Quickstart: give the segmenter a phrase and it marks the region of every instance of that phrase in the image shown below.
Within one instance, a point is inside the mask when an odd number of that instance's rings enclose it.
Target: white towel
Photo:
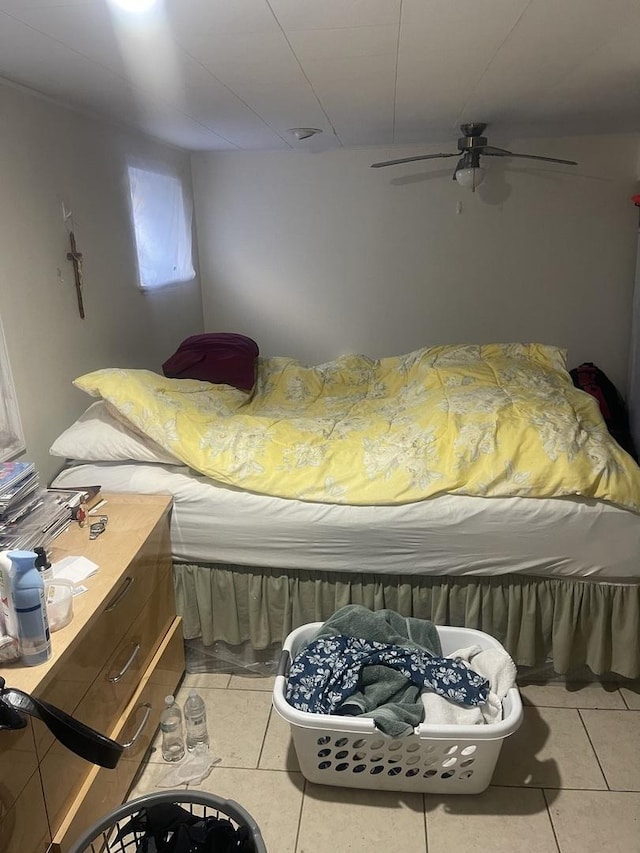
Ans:
[[[465,662],[468,667],[487,679],[490,684],[490,692],[486,703],[478,706],[463,706],[450,701],[428,689],[421,691],[421,698],[424,710],[424,722],[430,725],[454,724],[468,726],[494,723],[502,720],[502,701],[509,689],[515,685],[517,673],[516,666],[506,651],[502,649],[482,649],[479,645],[474,646],[456,651],[447,657]]]

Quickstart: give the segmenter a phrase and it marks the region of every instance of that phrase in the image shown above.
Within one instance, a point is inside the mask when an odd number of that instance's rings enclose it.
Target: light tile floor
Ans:
[[[406,853],[588,853],[640,853],[640,685],[621,688],[597,684],[567,685],[555,683],[522,687],[526,718],[520,730],[505,741],[490,787],[480,795],[430,795],[359,790],[311,784],[301,775],[288,728],[271,707],[272,679],[219,675],[186,675],[177,699],[182,704],[190,687],[197,687],[207,705],[212,752],[222,759],[199,788],[237,801],[253,815],[263,834],[269,853]],[[156,784],[172,767],[162,761],[157,741],[130,797],[157,790]]]

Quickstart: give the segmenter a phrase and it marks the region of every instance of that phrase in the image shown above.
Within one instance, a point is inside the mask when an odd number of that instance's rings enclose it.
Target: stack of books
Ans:
[[[39,484],[39,478],[32,462],[14,461],[0,464],[0,513],[17,506],[37,489]]]
[[[0,550],[31,550],[37,546],[47,547],[53,539],[69,525],[72,517],[72,509],[68,501],[68,494],[62,495],[39,488],[39,477],[32,462],[24,461],[0,463]]]

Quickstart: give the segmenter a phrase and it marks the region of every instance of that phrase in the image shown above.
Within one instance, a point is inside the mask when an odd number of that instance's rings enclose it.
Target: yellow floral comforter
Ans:
[[[538,344],[500,344],[477,346],[447,346],[426,348],[401,356],[375,360],[353,354],[319,366],[306,367],[288,358],[260,358],[256,386],[250,395],[229,387],[200,381],[168,379],[144,370],[106,369],[77,378],[75,385],[93,396],[101,396],[120,417],[194,469],[218,481],[260,493],[319,502],[353,504],[394,504],[421,500],[444,492],[469,495],[541,497],[579,495],[606,500],[640,513],[640,469],[609,435],[594,398],[573,388],[562,349]]]

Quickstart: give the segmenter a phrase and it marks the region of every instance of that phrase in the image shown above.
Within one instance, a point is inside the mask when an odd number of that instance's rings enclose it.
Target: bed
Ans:
[[[477,628],[497,636],[521,667],[536,667],[551,659],[558,674],[586,667],[600,676],[640,677],[640,468],[609,436],[594,399],[572,387],[562,350],[542,345],[499,345],[427,348],[392,360],[350,356],[309,369],[290,359],[259,359],[253,392],[193,380],[170,380],[145,371],[103,370],[78,379],[76,384],[99,400],[53,443],[52,453],[68,461],[53,485],[67,487],[100,483],[104,490],[173,494],[172,541],[177,602],[184,619],[185,637],[207,647],[220,643],[262,650],[276,646],[297,625],[325,619],[346,602],[389,608],[444,624]]]

